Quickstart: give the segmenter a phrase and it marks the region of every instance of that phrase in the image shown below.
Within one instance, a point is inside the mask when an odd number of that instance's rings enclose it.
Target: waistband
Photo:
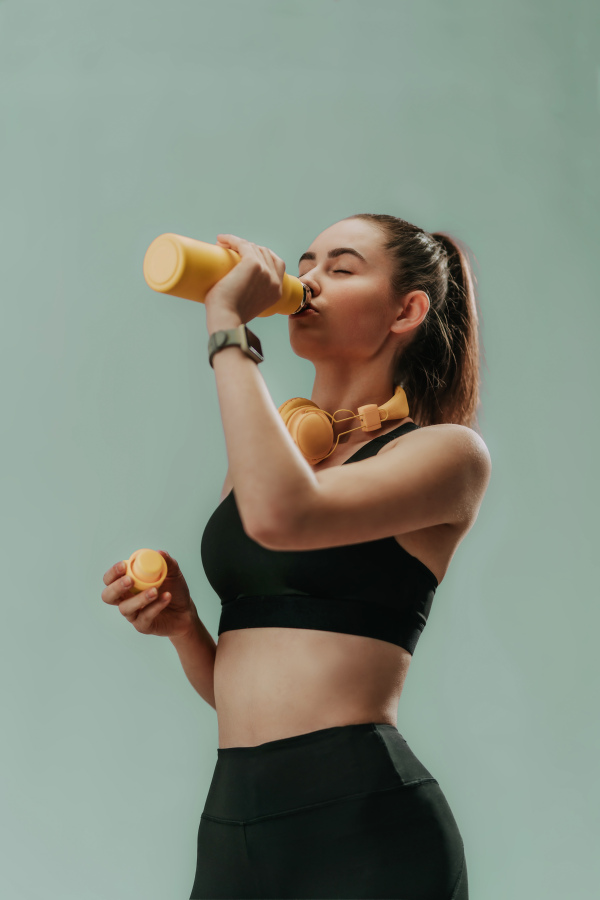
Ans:
[[[292,627],[346,633],[375,638],[403,647],[413,654],[420,636],[424,629],[436,590],[432,588],[418,601],[414,597],[411,606],[401,608],[378,601],[360,599],[321,597],[306,595],[279,594],[275,595],[250,595],[222,602],[218,631],[219,636],[226,631],[255,627]]]
[[[358,795],[437,781],[415,755],[395,726],[388,723],[361,723],[327,728],[249,747],[217,748],[218,757],[202,815],[207,818],[239,823],[285,813]]]

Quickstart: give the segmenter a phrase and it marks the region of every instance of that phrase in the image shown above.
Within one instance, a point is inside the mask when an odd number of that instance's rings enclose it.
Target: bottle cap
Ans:
[[[133,588],[139,590],[143,590],[149,587],[159,587],[167,576],[168,568],[167,563],[160,553],[152,549],[146,548],[141,548],[133,553],[129,559],[125,561],[127,565],[127,572],[133,579],[134,583]]]

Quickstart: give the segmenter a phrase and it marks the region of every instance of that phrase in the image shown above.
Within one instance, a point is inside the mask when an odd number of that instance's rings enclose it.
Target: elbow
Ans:
[[[286,548],[286,542],[287,526],[283,523],[273,520],[267,522],[264,518],[256,522],[248,523],[248,527],[244,526],[247,535],[254,541],[262,547],[269,550],[281,550]]]
[[[297,541],[299,530],[298,516],[293,517],[288,513],[282,514],[262,515],[244,525],[244,529],[249,537],[261,546],[269,550],[283,550],[292,549]]]
[[[238,511],[243,530],[247,537],[254,541],[262,546],[266,546],[265,540],[268,542],[269,536],[274,530],[273,525],[271,524],[264,508],[250,512],[244,509],[238,499]]]
[[[254,515],[241,516],[244,530],[249,537],[265,549],[274,550],[296,550],[302,548],[302,535],[310,530],[310,522],[314,520],[315,504],[307,501],[305,503],[291,502],[282,507],[267,509],[263,507]]]
[[[263,520],[252,528],[251,532],[247,532],[252,539],[265,549],[279,551],[296,551],[315,548],[310,539],[312,530],[307,515],[299,513],[293,518],[288,515],[269,521]]]

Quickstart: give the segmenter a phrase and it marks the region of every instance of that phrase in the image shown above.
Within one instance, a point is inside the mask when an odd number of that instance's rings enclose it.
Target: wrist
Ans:
[[[187,628],[179,633],[174,635],[170,635],[169,639],[177,649],[179,647],[186,647],[193,643],[197,642],[199,634],[201,630],[201,621],[195,606],[189,613]]]
[[[211,307],[207,306],[206,313],[206,324],[209,335],[219,330],[226,330],[234,328],[244,323],[240,315],[235,311],[222,306],[216,307]]]

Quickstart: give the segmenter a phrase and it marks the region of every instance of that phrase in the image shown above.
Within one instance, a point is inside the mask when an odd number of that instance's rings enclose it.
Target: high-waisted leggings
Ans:
[[[250,747],[220,748],[198,831],[197,869],[190,898],[321,898],[394,898],[398,900],[468,900],[467,868],[462,838],[448,803],[436,779],[417,758],[395,726],[389,724],[365,723],[327,728]]]

